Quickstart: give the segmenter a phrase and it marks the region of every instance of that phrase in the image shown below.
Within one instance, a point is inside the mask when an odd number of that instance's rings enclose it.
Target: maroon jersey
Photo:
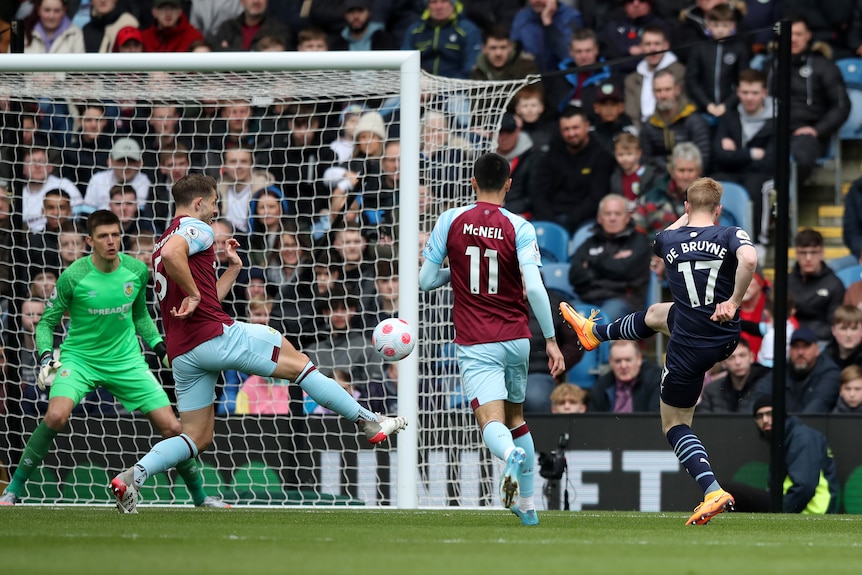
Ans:
[[[506,341],[531,337],[520,268],[524,264],[541,264],[534,227],[524,219],[494,204],[481,202],[476,204],[449,210],[443,214],[435,226],[424,252],[425,258],[440,265],[448,255],[451,272],[450,280],[454,295],[453,317],[456,330],[455,344],[468,345]]]
[[[213,245],[214,233],[209,225],[195,218],[186,216],[175,218],[156,244],[153,255],[155,290],[163,318],[168,356],[172,359],[223,333],[223,326],[233,324],[234,320],[223,311],[216,287],[215,254]],[[180,235],[189,245],[189,268],[200,293],[201,301],[193,313],[187,319],[176,319],[169,313],[172,308],[179,309],[187,293],[167,275],[161,256],[161,249],[174,234]]]

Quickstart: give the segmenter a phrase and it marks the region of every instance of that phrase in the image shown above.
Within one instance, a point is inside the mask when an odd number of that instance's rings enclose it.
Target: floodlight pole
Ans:
[[[791,21],[786,19],[778,23],[777,81],[774,85],[775,92],[774,96],[778,106],[776,125],[776,176],[775,180],[777,195],[774,270],[775,268],[773,318],[775,335],[773,354],[774,360],[772,395],[771,470],[769,483],[770,495],[770,511],[777,513],[783,511],[783,486],[785,474],[784,444],[786,404],[785,398],[787,365],[786,334],[788,279],[788,250],[790,233],[796,230],[789,230],[790,144],[790,71],[791,49]]]

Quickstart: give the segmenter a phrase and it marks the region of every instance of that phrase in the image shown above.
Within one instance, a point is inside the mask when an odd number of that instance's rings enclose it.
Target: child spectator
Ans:
[[[587,392],[576,384],[568,383],[561,383],[555,387],[553,391],[550,395],[551,407],[551,413],[556,414],[568,414],[585,413],[588,408],[587,404],[588,398]]]
[[[709,114],[712,123],[730,108],[735,106],[737,101],[735,85],[740,71],[747,68],[750,57],[747,46],[742,39],[732,37],[736,35],[736,12],[727,4],[719,4],[706,12],[706,26],[712,38],[718,40],[731,38],[723,42],[707,43],[699,44],[691,48],[686,68],[685,87],[690,100],[703,112]]]
[[[839,393],[839,398],[835,407],[832,413],[850,413],[857,414],[862,413],[862,367],[855,364],[851,364],[842,370],[840,379],[841,383]]]
[[[543,100],[543,90],[533,85],[529,85],[519,90],[513,97],[514,113],[522,119],[522,130],[530,136],[536,149],[549,143],[558,130],[556,123],[545,116],[545,104]]]
[[[832,340],[823,352],[829,357],[842,369],[854,364],[862,366],[862,309],[851,306],[841,305],[835,311],[832,322]]]
[[[263,36],[258,42],[256,50],[262,52],[267,52],[286,51],[287,47],[283,39],[276,36]]]
[[[297,51],[329,51],[328,45],[327,36],[325,31],[319,28],[312,26],[299,31],[297,38]]]
[[[131,26],[126,26],[118,31],[115,43],[113,49],[114,52],[125,53],[139,53],[144,52],[143,38],[142,33],[137,27]]]
[[[73,53],[85,53],[84,38],[82,30],[72,22],[67,13],[67,0],[34,0],[31,14],[24,19],[24,32],[25,40],[24,53],[42,54]]]
[[[614,140],[613,150],[617,164],[610,181],[610,193],[619,194],[627,199],[629,213],[635,210],[637,200],[641,195],[655,187],[659,176],[657,169],[652,164],[644,165],[641,160],[642,154],[638,137],[628,132],[622,132]]]

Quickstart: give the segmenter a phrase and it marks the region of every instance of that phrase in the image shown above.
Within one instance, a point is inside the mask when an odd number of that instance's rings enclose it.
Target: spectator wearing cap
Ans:
[[[273,16],[268,15],[268,0],[241,0],[243,10],[240,15],[222,23],[210,41],[215,50],[230,51],[248,51],[257,49],[257,43],[263,36],[274,36],[282,38],[285,46],[291,46],[291,31],[287,25]]]
[[[832,320],[836,309],[842,304],[845,292],[844,284],[824,261],[823,236],[816,230],[806,228],[797,234],[795,243],[796,251],[796,261],[788,277],[788,291],[793,297],[796,307],[796,316],[801,326],[810,328],[824,345],[831,339]]]
[[[126,3],[118,0],[102,0],[91,3],[91,15],[90,20],[83,28],[85,48],[87,52],[94,52],[109,53],[114,51],[113,49],[117,34],[121,29],[129,26],[137,28],[139,24],[138,19],[126,9]]]
[[[108,209],[110,201],[110,189],[117,185],[129,185],[135,190],[139,209],[144,209],[150,196],[151,180],[141,171],[143,164],[141,146],[136,140],[126,137],[115,140],[110,152],[108,160],[108,169],[94,173],[87,187],[84,197],[84,204],[91,210]]]
[[[383,23],[372,20],[372,8],[373,2],[369,0],[346,0],[343,4],[344,17],[346,24],[338,35],[329,40],[329,49],[343,51],[396,50],[400,47],[394,36],[389,33]]]
[[[434,75],[456,78],[468,78],[481,52],[482,42],[481,32],[475,24],[463,16],[463,6],[459,0],[428,0],[428,7],[419,21],[415,23],[407,30],[401,49],[406,50],[419,50],[421,54],[421,68]]]
[[[497,141],[497,153],[505,157],[509,161],[510,173],[512,183],[505,199],[505,207],[512,212],[529,216],[532,210],[532,197],[529,187],[530,176],[533,153],[533,141],[530,135],[521,129],[521,119],[512,113],[505,113],[502,118]]]
[[[840,368],[826,355],[821,353],[816,334],[810,328],[802,327],[794,331],[790,339],[790,349],[786,374],[785,390],[787,411],[793,413],[830,413],[834,408],[838,399],[840,383]],[[771,374],[758,381],[753,397],[757,398],[770,393],[773,385]]]
[[[191,25],[183,11],[182,0],[153,0],[152,14],[154,21],[153,25],[142,31],[144,51],[149,52],[187,52],[192,42],[203,39],[202,33]]]
[[[653,25],[663,29],[669,34],[671,28],[667,21],[654,10],[654,0],[622,0],[623,11],[610,19],[600,33],[600,41],[602,48],[602,52],[609,60],[629,56],[639,56],[644,53],[641,44],[641,36],[645,28]],[[617,65],[618,74],[627,74],[634,72],[637,65],[637,60],[631,60]]]
[[[142,33],[137,27],[127,26],[118,31],[113,50],[114,52],[129,53],[139,53],[144,51],[143,38]]]
[[[610,152],[614,153],[614,143],[617,136],[624,132],[637,136],[638,132],[631,119],[625,113],[625,105],[623,96],[619,87],[614,82],[605,82],[598,86],[595,92],[593,107],[594,117],[592,123],[593,127],[592,136]]]
[[[35,54],[85,53],[83,32],[79,27],[73,24],[67,13],[67,2],[63,0],[34,0],[31,14],[24,19],[24,34],[25,40],[24,53]]]
[[[838,509],[838,499],[840,490],[835,462],[826,438],[822,433],[804,424],[797,417],[789,416],[785,422],[784,438],[782,445],[787,474],[783,481],[783,513],[819,514],[836,513]],[[766,513],[770,511],[771,497],[769,491],[741,483],[731,482],[723,485],[734,494],[736,511]],[[761,438],[767,441],[771,440],[773,420],[773,403],[771,394],[765,394],[754,401],[752,413]]]

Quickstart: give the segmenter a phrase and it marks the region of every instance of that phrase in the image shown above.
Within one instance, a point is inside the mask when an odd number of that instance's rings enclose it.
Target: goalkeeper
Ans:
[[[0,505],[15,505],[25,493],[25,484],[47,454],[55,437],[65,426],[73,409],[85,395],[101,386],[117,398],[129,411],[140,410],[165,439],[181,434],[181,426],[172,409],[167,395],[149,369],[141,352],[136,333],[167,363],[166,347],[147,310],[146,293],[149,271],[144,263],[119,252],[122,242],[120,220],[109,210],[97,210],[88,217],[86,241],[93,253],[75,261],[61,274],[41,320],[36,327],[36,345],[41,361],[36,384],[43,390],[54,375],[47,412],[27,443],[11,482],[0,499]],[[229,507],[225,502],[205,494],[201,475],[193,457],[179,464],[177,468],[192,495],[195,505],[203,507]],[[68,309],[70,318],[68,335],[60,346],[60,360],[53,359],[53,332]]]

